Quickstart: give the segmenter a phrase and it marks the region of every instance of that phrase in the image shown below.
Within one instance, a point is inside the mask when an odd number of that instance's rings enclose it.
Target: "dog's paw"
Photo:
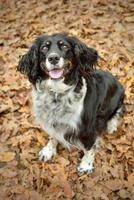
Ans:
[[[57,153],[55,148],[50,148],[49,146],[45,146],[39,153],[39,160],[42,161],[47,162],[45,161],[51,160],[54,155],[56,155],[56,153]]]
[[[84,174],[85,173],[89,175],[89,174],[93,173],[94,169],[93,164],[84,162],[81,162],[78,168],[77,167],[78,171],[78,175],[80,176]]]

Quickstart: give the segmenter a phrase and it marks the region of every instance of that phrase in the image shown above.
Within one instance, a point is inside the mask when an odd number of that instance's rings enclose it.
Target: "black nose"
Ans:
[[[48,61],[52,64],[57,64],[59,62],[60,58],[61,57],[57,54],[52,54],[48,56]]]

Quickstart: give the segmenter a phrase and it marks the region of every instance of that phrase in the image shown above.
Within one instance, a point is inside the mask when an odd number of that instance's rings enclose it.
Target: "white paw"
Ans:
[[[110,134],[112,134],[117,131],[118,123],[119,123],[117,119],[115,118],[111,119],[109,122],[108,120],[107,127],[107,132]]]
[[[84,173],[89,174],[91,174],[94,170],[93,164],[92,163],[82,162],[81,162],[79,167],[76,169],[78,169],[78,173],[80,176],[84,174]]]
[[[53,156],[57,154],[55,153],[57,153],[55,148],[50,148],[49,146],[45,146],[39,153],[39,158],[40,162],[41,160],[45,162],[52,159]]]

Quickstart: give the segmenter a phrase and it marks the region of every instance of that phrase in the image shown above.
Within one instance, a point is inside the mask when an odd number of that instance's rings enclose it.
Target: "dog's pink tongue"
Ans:
[[[49,72],[49,76],[54,79],[57,79],[62,77],[63,73],[63,69],[54,69],[50,71]]]

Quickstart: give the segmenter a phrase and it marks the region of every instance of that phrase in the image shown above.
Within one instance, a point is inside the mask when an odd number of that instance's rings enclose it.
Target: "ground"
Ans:
[[[28,0],[1,0],[0,5],[0,77],[0,151],[0,200],[39,200],[56,199],[61,200],[65,199],[84,200],[111,200],[134,199],[134,73],[133,66],[134,62],[133,58],[134,52],[134,4],[132,0],[80,0],[52,0]],[[84,42],[90,46],[96,48],[103,59],[99,63],[99,68],[110,71],[118,78],[125,88],[126,92],[126,96],[125,101],[126,111],[118,130],[114,135],[104,135],[101,147],[96,156],[94,173],[88,176],[84,175],[79,177],[76,170],[81,154],[77,149],[70,152],[59,145],[59,153],[52,161],[45,163],[38,161],[38,153],[43,146],[48,140],[47,134],[42,131],[35,122],[31,109],[31,86],[25,77],[21,75],[15,70],[19,59],[29,48],[36,37],[43,34],[49,34],[55,32],[67,32],[78,37]]]

